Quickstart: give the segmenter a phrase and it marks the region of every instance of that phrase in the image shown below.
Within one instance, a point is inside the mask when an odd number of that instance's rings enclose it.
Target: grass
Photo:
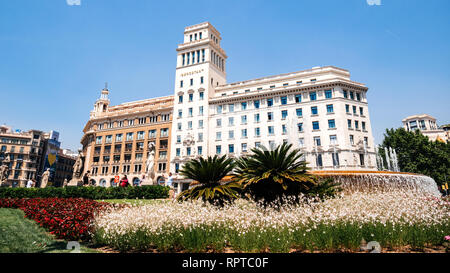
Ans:
[[[36,222],[26,218],[23,212],[19,209],[0,208],[0,253],[69,253],[73,250],[66,249],[67,245],[66,241],[56,239],[43,228],[39,226]],[[87,253],[97,252],[96,250],[81,246],[80,253]]]
[[[171,200],[167,199],[109,199],[105,200],[95,200],[99,202],[104,202],[118,204],[138,205],[144,205],[157,204],[161,204],[171,202]]]

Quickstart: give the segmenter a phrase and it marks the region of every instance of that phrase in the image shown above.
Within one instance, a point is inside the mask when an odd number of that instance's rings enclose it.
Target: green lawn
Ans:
[[[0,253],[58,253],[65,252],[67,253],[73,250],[66,250],[67,242],[65,241],[56,239],[43,228],[33,221],[24,217],[23,210],[15,209],[0,208]],[[96,252],[98,251],[81,246],[80,253],[90,252]]]
[[[108,199],[106,200],[95,200],[101,202],[115,203],[120,204],[138,205],[157,204],[158,204],[170,202],[172,201],[168,199]]]

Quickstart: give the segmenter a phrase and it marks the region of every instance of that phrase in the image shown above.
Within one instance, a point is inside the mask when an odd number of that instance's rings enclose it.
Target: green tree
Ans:
[[[446,182],[450,175],[450,144],[437,141],[431,141],[418,130],[414,132],[407,131],[403,128],[396,129],[386,129],[386,133],[384,135],[384,139],[379,150],[379,152],[385,162],[385,147],[391,147],[396,150],[397,154],[400,171],[424,174],[431,177],[440,185]]]
[[[180,170],[180,174],[187,178],[195,181],[193,187],[180,193],[180,195],[176,198],[181,201],[192,199],[201,199],[205,202],[207,201],[212,204],[222,206],[226,203],[231,201],[239,197],[240,185],[233,181],[226,183],[222,182],[223,178],[231,173],[235,165],[233,159],[229,158],[225,156],[219,157],[216,155],[213,157],[210,156],[206,159],[202,158],[189,160]]]
[[[243,187],[243,192],[248,195],[254,200],[261,203],[265,206],[272,204],[282,204],[288,202],[296,203],[299,202],[299,194],[313,192],[323,195],[332,192],[336,192],[332,189],[334,185],[327,183],[320,183],[316,177],[308,172],[307,162],[301,159],[302,155],[299,149],[291,149],[292,144],[283,143],[271,151],[263,147],[251,149],[252,154],[237,160],[235,172],[236,179]],[[317,188],[319,187],[329,188],[327,190]]]

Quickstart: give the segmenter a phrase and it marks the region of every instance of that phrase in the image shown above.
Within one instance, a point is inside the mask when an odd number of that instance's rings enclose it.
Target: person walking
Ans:
[[[173,185],[173,177],[171,172],[169,172],[169,175],[167,180],[166,185],[167,186],[170,188],[169,191],[169,197],[170,199],[174,199],[175,197],[175,191]]]
[[[32,179],[30,179],[27,181],[26,188],[32,188],[33,187],[33,183]]]
[[[90,171],[88,170],[83,177],[83,186],[89,186],[89,181]]]
[[[125,187],[129,186],[129,182],[127,178],[127,174],[126,176],[125,174],[121,181],[120,185],[121,187]]]

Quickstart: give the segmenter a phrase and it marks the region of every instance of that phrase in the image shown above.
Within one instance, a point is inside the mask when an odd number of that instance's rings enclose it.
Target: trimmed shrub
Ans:
[[[50,187],[48,188],[8,188],[4,187],[0,188],[0,198],[75,198],[98,199],[151,199],[168,198],[169,187],[158,185],[148,185],[150,186],[130,187],[111,187],[107,188],[103,187],[81,187],[71,186],[63,188]]]

